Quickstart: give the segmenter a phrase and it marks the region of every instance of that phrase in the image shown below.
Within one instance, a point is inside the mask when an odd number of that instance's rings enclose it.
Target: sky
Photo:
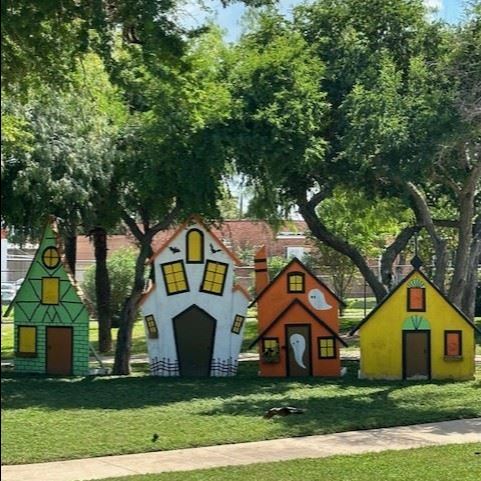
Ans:
[[[226,41],[231,42],[238,40],[242,31],[242,17],[246,9],[243,4],[239,3],[223,8],[218,0],[214,1],[204,0],[205,5],[210,9],[211,13],[206,13],[196,4],[185,7],[184,13],[186,23],[190,26],[199,26],[208,18],[212,19],[224,29],[225,33],[224,37]],[[458,23],[462,18],[465,0],[424,0],[429,7],[437,9],[433,16],[449,23]],[[301,3],[301,0],[279,0],[279,5],[282,12],[288,14],[296,4]]]

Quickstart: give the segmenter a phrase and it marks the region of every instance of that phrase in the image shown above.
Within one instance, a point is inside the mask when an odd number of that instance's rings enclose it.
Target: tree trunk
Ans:
[[[77,234],[66,233],[64,239],[64,244],[65,256],[68,266],[73,277],[75,278],[76,265],[77,249]]]
[[[381,259],[381,277],[383,285],[390,291],[393,286],[393,265],[396,258],[405,248],[412,236],[420,230],[420,227],[416,226],[408,226],[401,231],[396,238],[386,249],[383,253]]]
[[[131,345],[133,328],[137,313],[138,303],[144,289],[144,283],[145,264],[151,250],[151,245],[152,235],[144,235],[140,244],[140,250],[136,262],[134,284],[130,295],[126,300],[120,319],[120,326],[118,332],[116,350],[113,370],[113,374],[120,375],[126,375],[130,374]]]
[[[378,279],[375,273],[371,270],[363,256],[358,249],[348,243],[344,240],[331,233],[323,224],[318,217],[315,211],[315,205],[306,202],[302,202],[297,204],[299,205],[299,211],[307,224],[312,233],[317,239],[338,252],[349,257],[359,270],[366,281],[373,291],[378,303],[387,295],[387,290]]]
[[[95,273],[95,283],[99,332],[99,352],[104,353],[110,351],[112,347],[111,322],[111,287],[107,264],[107,235],[105,229],[98,227],[89,232],[93,242],[96,262]]]
[[[476,293],[478,285],[478,267],[481,260],[481,215],[479,215],[476,221],[475,226],[468,264],[468,269],[467,280],[460,307],[463,311],[470,319],[474,320],[475,310]]]
[[[468,278],[470,258],[471,245],[473,240],[473,221],[475,214],[475,210],[474,201],[481,176],[481,161],[470,172],[467,179],[459,193],[459,205],[460,211],[459,224],[458,245],[456,251],[455,265],[452,282],[450,288],[449,295],[450,301],[459,306],[461,306]]]
[[[439,236],[433,221],[426,198],[422,191],[415,185],[411,182],[407,182],[405,185],[407,191],[411,197],[412,201],[412,208],[415,214],[418,225],[426,228],[431,238],[435,252],[435,267],[434,282],[441,291],[445,292],[445,281],[448,263],[447,246],[447,241]]]

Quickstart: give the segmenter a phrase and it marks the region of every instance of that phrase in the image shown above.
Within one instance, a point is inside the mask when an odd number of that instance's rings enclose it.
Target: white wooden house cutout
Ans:
[[[151,374],[163,376],[227,376],[236,374],[239,354],[243,337],[244,325],[249,296],[245,289],[234,283],[234,266],[241,263],[221,242],[198,217],[192,217],[177,229],[173,236],[149,259],[154,265],[155,281],[141,299],[140,304],[146,331]]]

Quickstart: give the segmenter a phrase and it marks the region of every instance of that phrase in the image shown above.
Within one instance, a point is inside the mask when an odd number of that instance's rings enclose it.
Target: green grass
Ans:
[[[109,478],[105,481],[256,481],[299,481],[303,479],[311,481],[376,481],[380,480],[425,481],[478,481],[481,473],[481,443],[467,444],[420,448],[400,451],[391,451],[348,456],[337,456],[320,459],[306,459],[210,469],[115,478]]]
[[[357,379],[357,363],[350,363],[347,377],[339,379],[271,379],[257,377],[257,362],[243,362],[237,377],[196,380],[181,378],[162,378],[140,375],[125,377],[52,378],[11,374],[2,377],[2,462],[12,464],[161,450],[326,433],[481,416],[481,369],[477,373],[477,380],[464,382],[370,382]],[[307,410],[303,415],[266,420],[261,416],[268,408],[291,405]],[[152,445],[152,433],[159,433],[159,440]]]

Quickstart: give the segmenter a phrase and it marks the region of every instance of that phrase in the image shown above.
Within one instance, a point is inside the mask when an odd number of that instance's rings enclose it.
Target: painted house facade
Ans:
[[[247,307],[249,303],[249,295],[244,289],[234,284],[234,266],[241,263],[199,218],[192,218],[180,227],[164,245],[150,259],[154,265],[155,281],[143,296],[140,302],[146,332],[151,374],[163,376],[223,376],[236,374],[239,354],[242,342]]]
[[[63,259],[60,242],[55,223],[53,221],[46,226],[41,242],[23,282],[5,314],[7,316],[14,307],[14,318],[15,372],[42,373],[53,375],[87,375],[89,371],[89,314],[81,298],[80,293]]]
[[[359,377],[369,379],[470,379],[474,377],[475,363],[475,326],[456,306],[452,304],[417,266],[358,326],[352,330],[350,334],[359,333],[361,358]]]
[[[328,376],[333,377],[341,375],[340,346],[346,343],[339,337],[339,311],[342,301],[300,261],[295,257],[270,283],[268,278],[266,248],[260,248],[255,257],[256,289],[257,296],[253,303],[257,303],[258,315],[258,336],[251,345],[258,344],[260,357],[260,375],[265,376]]]

